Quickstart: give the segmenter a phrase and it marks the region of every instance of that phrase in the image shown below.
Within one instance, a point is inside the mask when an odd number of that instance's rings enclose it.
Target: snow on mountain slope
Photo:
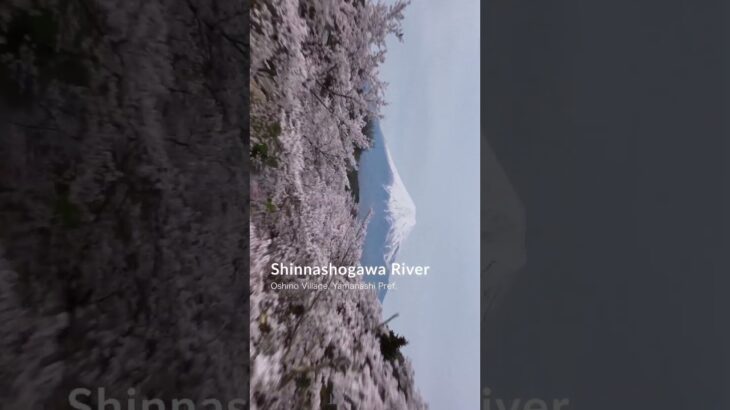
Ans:
[[[400,245],[409,235],[416,223],[416,209],[413,201],[406,189],[400,177],[389,153],[386,146],[385,152],[392,175],[392,181],[390,185],[386,186],[386,190],[389,196],[387,207],[386,217],[390,226],[388,237],[386,241],[386,255],[385,259],[391,261],[394,259]]]
[[[362,153],[360,160],[359,177],[360,197],[359,212],[362,218],[369,218],[361,260],[362,266],[385,266],[389,273],[385,276],[366,276],[364,280],[376,283],[389,283],[390,267],[394,261],[400,246],[412,230],[416,222],[416,212],[415,205],[404,185],[385,143],[384,137],[378,121],[373,122],[373,147]],[[386,293],[385,289],[380,289],[377,296],[382,302]]]

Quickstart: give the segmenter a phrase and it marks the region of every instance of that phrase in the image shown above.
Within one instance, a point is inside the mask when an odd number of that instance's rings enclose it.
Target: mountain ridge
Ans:
[[[360,167],[358,175],[359,191],[359,214],[362,219],[369,218],[367,222],[367,230],[363,246],[361,266],[385,266],[388,271],[387,276],[367,277],[366,281],[386,285],[389,281],[391,264],[394,262],[401,245],[406,239],[416,224],[416,207],[401,178],[387,146],[378,120],[373,120],[372,125],[372,134],[373,144],[371,148],[363,152],[360,158]],[[382,302],[387,292],[386,288],[378,287],[378,299]]]

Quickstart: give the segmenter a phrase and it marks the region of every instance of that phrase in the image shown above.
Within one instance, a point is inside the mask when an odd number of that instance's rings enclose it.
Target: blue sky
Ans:
[[[417,223],[398,254],[398,260],[410,264],[432,266],[428,277],[391,278],[398,283],[398,290],[389,292],[384,304],[384,317],[396,312],[401,315],[390,324],[399,333],[404,334],[410,343],[404,350],[414,363],[417,385],[433,409],[479,409],[479,136],[479,0],[416,0],[405,10],[404,40],[401,44],[393,37],[389,43],[387,58],[380,75],[389,84],[386,97],[388,102],[381,125],[395,164],[417,207]]]

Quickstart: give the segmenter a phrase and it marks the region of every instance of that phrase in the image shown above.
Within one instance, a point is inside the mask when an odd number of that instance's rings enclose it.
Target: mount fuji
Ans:
[[[369,218],[361,259],[361,266],[385,266],[388,274],[384,276],[374,275],[364,276],[365,281],[377,284],[385,284],[389,283],[391,264],[394,262],[401,244],[412,230],[416,222],[416,208],[400,177],[386,145],[379,121],[374,119],[372,126],[373,147],[363,152],[360,158],[358,178],[359,190],[359,214],[362,219]],[[378,298],[382,302],[386,294],[386,288],[378,286]]]

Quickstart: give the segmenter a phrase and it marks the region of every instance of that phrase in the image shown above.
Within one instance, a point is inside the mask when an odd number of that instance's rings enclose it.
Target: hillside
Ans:
[[[135,388],[138,397],[203,399],[213,397],[223,401],[248,397],[246,274],[248,177],[245,138],[248,82],[246,76],[248,31],[241,1],[108,1],[8,0],[0,4],[0,274],[0,408],[11,409],[68,409],[68,395],[73,388],[105,389],[108,396],[126,398],[129,388]]]
[[[270,264],[276,262],[309,265],[353,266],[360,261],[365,230],[357,215],[357,205],[351,182],[357,170],[357,152],[369,149],[372,143],[365,132],[367,118],[377,114],[384,101],[384,84],[378,80],[377,68],[385,56],[385,36],[399,35],[404,3],[388,6],[368,1],[285,1],[256,1],[252,10],[251,124],[252,200],[251,231],[251,406],[258,409],[327,408],[413,409],[426,407],[413,385],[413,372],[408,360],[397,351],[396,337],[382,322],[380,306],[374,291],[339,291],[287,292],[271,290]],[[312,279],[330,283],[361,280],[337,276]],[[298,278],[278,278],[278,282],[303,280]]]

